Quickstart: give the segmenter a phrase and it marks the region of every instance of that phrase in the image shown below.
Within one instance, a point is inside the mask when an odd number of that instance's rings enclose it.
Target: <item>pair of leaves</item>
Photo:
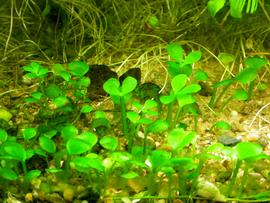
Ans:
[[[38,63],[34,62],[33,61],[30,65],[26,66],[23,67],[24,70],[28,72],[30,72],[25,75],[25,76],[31,79],[44,78],[47,76],[48,70],[48,69],[43,67]]]
[[[114,78],[111,78],[104,83],[103,88],[104,89],[106,93],[110,94],[112,96],[117,96],[121,97],[126,95],[131,92],[135,89],[137,85],[137,80],[134,78],[129,76],[123,80],[121,87],[119,80]]]
[[[182,46],[176,43],[172,43],[167,46],[168,55],[169,54],[171,58],[175,60],[176,61],[169,61],[168,64],[168,71],[170,75],[175,76],[179,74],[185,74],[188,76],[190,76],[192,72],[192,66],[190,66],[200,60],[201,56],[201,52],[199,51],[190,52],[185,58],[183,57],[184,53]]]
[[[188,104],[191,104],[195,102],[195,98],[191,95],[198,92],[199,92],[201,88],[199,84],[195,84],[187,85],[186,87],[186,83],[188,79],[188,77],[184,74],[179,74],[174,77],[171,82],[171,85],[173,92],[171,95],[163,96],[160,97],[160,101],[164,104],[168,104],[172,102],[173,102],[176,98],[178,102],[180,107],[182,107]]]

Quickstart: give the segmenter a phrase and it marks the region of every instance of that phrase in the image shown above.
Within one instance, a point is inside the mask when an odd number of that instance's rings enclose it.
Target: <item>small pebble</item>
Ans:
[[[74,193],[73,189],[69,188],[65,188],[63,192],[63,196],[66,201],[72,201],[74,197]]]
[[[25,196],[25,201],[28,202],[33,202],[33,194],[31,193],[27,193]]]

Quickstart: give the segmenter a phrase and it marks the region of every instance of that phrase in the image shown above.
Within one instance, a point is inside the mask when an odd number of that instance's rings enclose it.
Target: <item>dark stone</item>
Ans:
[[[121,83],[122,85],[123,80],[129,76],[130,76],[136,79],[138,83],[139,84],[140,84],[141,78],[141,69],[139,68],[132,68],[128,70],[123,74],[119,77],[120,84]]]
[[[152,99],[152,98],[156,100],[158,100],[160,94],[159,93],[161,89],[159,86],[153,83],[147,82],[142,84],[137,88],[135,92],[135,96],[136,96],[142,101],[146,101],[148,99]]]
[[[217,137],[218,142],[219,142],[226,146],[234,146],[242,140],[240,140],[234,137],[225,135],[222,135]]]
[[[89,94],[89,97],[92,99],[98,99],[99,97],[106,96],[106,92],[103,89],[103,85],[108,79],[113,78],[118,78],[118,76],[116,72],[111,70],[108,66],[104,65],[89,65],[90,68],[86,76],[90,77],[91,83],[88,90]]]

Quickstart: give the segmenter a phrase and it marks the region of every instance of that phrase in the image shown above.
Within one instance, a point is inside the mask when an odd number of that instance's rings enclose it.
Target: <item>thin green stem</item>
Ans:
[[[235,184],[237,176],[239,170],[241,165],[241,161],[239,160],[237,160],[236,166],[235,166],[232,177],[227,190],[226,196],[229,197],[231,194]]]
[[[225,93],[232,84],[233,83],[230,83],[226,85],[223,89],[219,96],[217,98],[213,105],[213,107],[216,106],[216,105],[221,99]]]
[[[181,109],[179,105],[174,119],[173,122],[172,126],[169,127],[174,128],[175,128],[179,118],[182,108]]]

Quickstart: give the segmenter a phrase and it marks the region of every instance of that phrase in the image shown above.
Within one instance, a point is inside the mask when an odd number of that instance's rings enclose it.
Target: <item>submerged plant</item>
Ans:
[[[130,96],[130,93],[135,89],[137,85],[137,80],[134,78],[129,76],[123,80],[122,85],[120,85],[120,83],[118,79],[112,78],[106,81],[103,86],[104,90],[110,95],[115,105],[120,105],[122,129],[124,136],[129,140],[127,141],[131,144],[133,139],[131,134],[130,136],[128,129],[127,117],[126,108],[126,104]]]
[[[186,85],[188,78],[185,74],[179,74],[174,77],[171,82],[172,92],[171,90],[170,95],[165,95],[160,97],[160,100],[162,104],[168,105],[167,121],[170,123],[170,128],[174,128],[175,127],[177,123],[184,106],[195,103],[196,101],[193,95],[194,94],[200,91],[201,88],[199,84],[194,84]],[[176,101],[177,101],[178,107],[173,120],[172,118],[173,108]]]
[[[226,79],[222,81],[216,83],[211,86],[214,88],[214,91],[210,101],[209,104],[210,107],[215,107],[217,104],[229,89],[231,85],[235,84],[243,86],[247,86],[247,91],[242,88],[237,89],[232,96],[227,99],[224,103],[222,107],[223,110],[227,104],[233,99],[240,100],[247,100],[251,98],[254,90],[256,77],[258,76],[258,73],[261,68],[268,64],[268,62],[266,59],[257,57],[250,57],[245,60],[245,68],[237,75],[234,78],[230,79]],[[222,87],[223,87],[220,94],[217,97],[216,90],[216,89]]]

